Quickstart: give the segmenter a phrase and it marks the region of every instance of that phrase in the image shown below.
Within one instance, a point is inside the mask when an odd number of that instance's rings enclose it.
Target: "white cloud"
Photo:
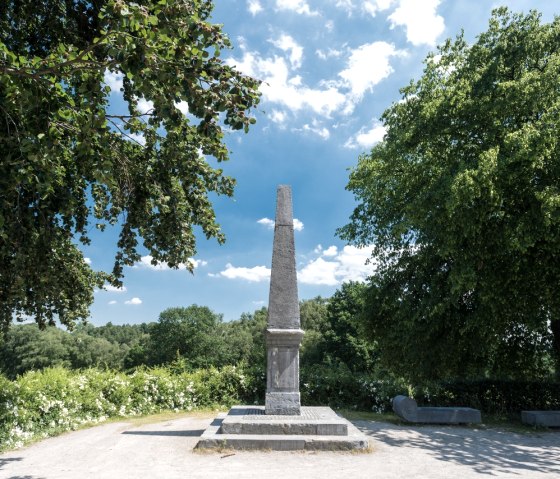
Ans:
[[[275,221],[268,218],[265,217],[260,219],[256,222],[258,223],[265,226],[269,229],[274,229]]]
[[[108,302],[109,305],[113,305],[118,303],[117,302],[116,300],[112,300]]]
[[[144,98],[139,98],[137,104],[137,109],[141,114],[145,114],[150,112],[150,111],[154,109],[154,103],[151,101]]]
[[[240,71],[248,75],[260,78],[263,82],[260,88],[265,100],[282,105],[292,111],[297,112],[304,109],[310,109],[315,113],[329,117],[333,112],[341,110],[347,101],[345,95],[339,91],[337,86],[332,84],[322,84],[317,88],[311,88],[304,85],[301,76],[290,76],[290,69],[286,60],[277,56],[270,58],[260,58],[257,53],[245,52],[242,60],[229,59],[225,62],[235,67]]]
[[[318,15],[318,12],[311,10],[308,4],[305,0],[276,0],[276,6],[278,10],[287,10],[294,11],[295,13],[312,16]]]
[[[256,266],[252,268],[242,267],[235,267],[228,263],[225,270],[220,272],[219,275],[227,278],[230,279],[243,279],[251,282],[255,282],[268,281],[270,278],[270,269],[264,266]],[[218,275],[211,275],[215,277]]]
[[[335,286],[340,283],[336,277],[336,272],[339,265],[335,262],[326,261],[322,258],[318,258],[311,262],[298,272],[298,280],[302,283],[306,284]]]
[[[120,90],[123,86],[123,74],[119,72],[119,73],[112,72],[108,70],[105,70],[104,75],[104,84],[110,87],[112,93],[120,93]]]
[[[436,10],[442,0],[424,0],[420,2],[417,0],[400,0],[399,6],[389,17],[393,29],[396,26],[404,26],[406,30],[407,40],[415,46],[425,44],[434,46],[438,37],[444,30],[445,26],[443,17],[437,14]]]
[[[138,305],[142,304],[142,300],[141,299],[137,297],[133,297],[132,299],[125,301],[125,304],[128,305]]]
[[[320,59],[325,60],[329,59],[330,58],[338,58],[342,56],[344,52],[343,51],[343,50],[338,49],[330,48],[326,50],[316,50],[316,54]]]
[[[92,262],[91,258],[87,257],[84,257],[84,262],[89,265],[93,264],[92,263]]]
[[[263,8],[260,3],[259,0],[248,0],[247,3],[247,7],[250,13],[254,16],[259,13],[263,10]]]
[[[349,148],[370,148],[381,141],[382,141],[387,131],[383,124],[378,121],[374,121],[372,128],[368,129],[362,128],[356,135],[351,138],[346,142],[345,146]]]
[[[106,284],[103,286],[103,290],[114,293],[123,293],[127,291],[127,288],[124,286],[120,287],[116,287],[109,284]]]
[[[183,114],[183,115],[187,115],[189,111],[189,109],[188,102],[185,101],[175,102],[175,107],[180,110]]]
[[[393,71],[389,61],[392,56],[401,56],[405,54],[404,51],[395,49],[394,45],[381,41],[362,45],[353,51],[348,61],[348,67],[339,74],[344,80],[350,89],[353,96],[358,100],[362,97],[365,92],[370,90],[377,84],[390,75]]]
[[[295,218],[293,220],[293,226],[295,231],[302,231],[304,228],[304,224],[299,219]]]
[[[142,256],[140,262],[135,264],[141,267],[159,271],[172,269],[165,263],[160,263],[152,264],[153,258],[150,254],[145,256]],[[207,265],[207,261],[202,260],[198,260],[194,258],[189,258],[189,262],[192,267],[196,268]],[[183,270],[187,269],[187,264],[181,263],[178,268],[179,269]]]
[[[258,220],[257,223],[263,225],[269,229],[274,229],[275,223],[275,221],[270,219],[266,217],[265,217]],[[299,219],[295,218],[293,220],[294,231],[302,231],[304,228],[304,224]]]
[[[139,133],[127,133],[125,137],[126,138],[139,144],[143,146],[145,146],[146,142],[146,140],[143,134]]]
[[[323,139],[326,140],[330,137],[330,132],[326,127],[322,126],[315,120],[313,120],[311,125],[307,124],[304,125],[303,128],[304,131],[308,131],[316,135],[317,135]]]
[[[285,112],[277,110],[272,110],[269,117],[273,122],[279,124],[280,126],[285,125],[287,118],[287,116]]]
[[[368,13],[373,16],[376,16],[377,12],[383,11],[389,9],[391,5],[396,1],[394,0],[369,0],[363,2],[362,9],[364,12]]]
[[[275,46],[283,51],[290,53],[289,58],[292,68],[300,68],[303,55],[303,47],[298,44],[290,35],[282,34],[277,41],[271,41]]]
[[[331,246],[324,251],[320,245],[314,250],[323,256],[311,261],[298,272],[298,280],[305,284],[336,286],[346,281],[363,281],[374,272],[374,265],[365,263],[371,256],[372,248],[365,248],[361,249],[353,246],[346,246],[339,252],[335,246]]]

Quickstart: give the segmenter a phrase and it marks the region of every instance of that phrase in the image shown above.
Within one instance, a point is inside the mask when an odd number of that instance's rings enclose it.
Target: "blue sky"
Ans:
[[[492,8],[504,5],[517,12],[535,9],[543,13],[543,21],[551,21],[559,9],[555,0],[472,1],[462,0],[217,0],[212,22],[223,24],[235,48],[223,53],[222,57],[242,71],[263,80],[261,104],[256,112],[257,123],[248,134],[236,132],[226,134],[232,160],[220,166],[238,182],[234,199],[218,197],[214,202],[218,220],[227,238],[225,245],[199,237],[194,274],[161,266],[154,268],[146,256],[138,265],[126,269],[123,290],[96,291],[90,320],[95,326],[110,322],[119,324],[156,321],[160,312],[171,306],[206,305],[229,320],[267,305],[272,247],[276,186],[280,184],[291,184],[293,192],[299,299],[331,295],[343,281],[365,279],[371,267],[365,264],[369,251],[348,246],[335,236],[335,230],[346,223],[355,205],[352,195],[345,190],[349,168],[356,164],[358,156],[382,139],[384,131],[379,119],[385,109],[400,98],[399,89],[421,76],[424,58],[447,38],[454,37],[464,28],[466,39],[471,42],[486,29]],[[92,245],[83,250],[94,269],[111,270],[115,250],[116,232],[94,233]],[[119,77],[107,74],[106,81],[114,90],[111,97],[113,109],[125,108],[118,93]]]

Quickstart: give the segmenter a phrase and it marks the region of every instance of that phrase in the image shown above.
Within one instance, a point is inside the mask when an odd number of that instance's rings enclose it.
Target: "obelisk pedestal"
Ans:
[[[268,316],[266,335],[267,357],[267,384],[265,402],[265,415],[299,415],[301,411],[299,384],[299,349],[304,332],[300,328],[300,317],[297,284],[291,189],[286,185],[279,185],[277,191],[277,199],[270,286]]]

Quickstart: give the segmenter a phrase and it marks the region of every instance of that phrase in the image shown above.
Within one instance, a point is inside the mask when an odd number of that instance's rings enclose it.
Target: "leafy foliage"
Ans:
[[[79,372],[72,372],[59,367],[36,372],[30,372],[12,382],[0,375],[0,451],[21,446],[31,439],[43,438],[77,428],[81,425],[101,422],[109,418],[150,414],[167,410],[189,410],[217,405],[228,406],[238,402],[250,392],[246,388],[246,378],[242,370],[230,366],[221,370],[211,369],[188,373],[174,374],[163,368],[137,371],[130,375],[108,371],[90,369]]]
[[[195,252],[195,225],[209,238],[223,239],[208,195],[233,195],[234,181],[208,162],[204,155],[213,156],[219,162],[229,159],[221,123],[231,130],[247,129],[255,120],[247,113],[259,102],[258,81],[241,74],[220,59],[220,51],[231,46],[220,26],[209,22],[213,5],[210,0],[75,0],[10,0],[0,3],[0,149],[0,322],[5,328],[15,316],[33,316],[39,325],[54,324],[57,315],[62,324],[72,327],[77,319],[87,317],[94,287],[107,281],[118,287],[125,266],[140,260],[139,246],[146,248],[155,262],[164,262],[173,267],[183,264],[192,269],[190,258]],[[121,228],[113,272],[92,272],[75,243],[89,244],[91,227],[102,229],[109,225]],[[106,75],[122,75],[122,95],[128,107],[128,114],[116,115],[109,109],[110,87],[105,84]],[[182,114],[177,105],[188,105],[188,115]],[[140,102],[154,105],[146,112],[139,106]]]
[[[514,14],[503,8],[494,11],[488,29],[473,45],[468,45],[462,35],[440,47],[439,56],[429,55],[422,78],[402,89],[403,99],[386,110],[382,118],[388,134],[369,154],[361,156],[347,186],[360,202],[351,218],[351,223],[339,230],[340,236],[358,245],[375,244],[375,255],[380,267],[370,286],[367,324],[371,336],[379,343],[383,363],[397,373],[414,378],[474,377],[486,374],[543,376],[551,373],[546,361],[539,360],[554,348],[557,361],[556,371],[560,373],[560,271],[556,265],[560,252],[560,89],[559,17],[549,24],[541,24],[538,13]],[[526,350],[528,355],[520,362],[516,360],[506,372],[504,358],[523,355]]]

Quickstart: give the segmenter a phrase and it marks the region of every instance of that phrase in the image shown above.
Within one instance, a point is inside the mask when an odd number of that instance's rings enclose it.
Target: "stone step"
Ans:
[[[253,414],[240,414],[256,406],[236,406],[228,413],[221,413],[204,432],[196,447],[198,449],[218,449],[229,448],[239,450],[266,450],[285,451],[308,450],[338,451],[359,450],[367,452],[370,448],[369,439],[346,419],[338,417],[330,408],[302,408],[308,415],[336,417],[340,422],[345,422],[347,435],[293,434],[284,434],[264,433],[263,431],[270,427],[269,421],[283,421],[283,425],[292,424],[292,430],[298,430],[298,417],[291,416],[288,418],[275,416],[260,420],[261,429],[259,434],[233,433],[224,433],[223,426],[226,419],[242,418]],[[303,419],[305,425],[310,420]]]
[[[348,436],[348,421],[338,416],[330,407],[302,407],[300,415],[265,415],[263,406],[233,406],[222,422],[220,433],[225,434],[274,435],[315,435]]]

